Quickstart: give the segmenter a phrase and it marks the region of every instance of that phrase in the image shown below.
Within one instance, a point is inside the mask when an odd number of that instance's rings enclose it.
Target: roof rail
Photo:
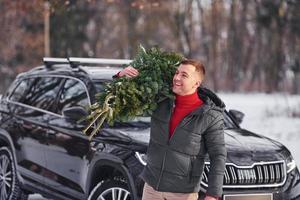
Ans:
[[[101,64],[118,65],[129,64],[133,61],[132,60],[122,59],[114,59],[96,58],[88,58],[74,57],[64,58],[48,57],[44,57],[43,59],[44,65],[45,63],[46,68],[51,68],[52,65],[59,64],[71,64],[69,65],[73,68],[78,68],[78,65],[83,64]]]
[[[132,60],[122,59],[114,59],[96,58],[86,58],[74,57],[70,57],[69,60],[72,66],[74,64],[75,66],[79,64],[103,64],[118,65],[129,64],[133,61]]]
[[[49,67],[55,64],[69,64],[69,60],[67,58],[63,58],[49,57],[45,57],[44,56],[43,61],[47,68],[48,67]]]

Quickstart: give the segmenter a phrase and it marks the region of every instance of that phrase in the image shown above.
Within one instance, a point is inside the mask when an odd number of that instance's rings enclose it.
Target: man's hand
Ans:
[[[128,77],[132,78],[138,75],[139,74],[138,70],[137,70],[133,67],[131,66],[129,66],[123,69],[123,70],[119,72],[118,76],[121,77],[125,76]]]
[[[218,198],[210,196],[205,196],[204,200],[218,200]]]

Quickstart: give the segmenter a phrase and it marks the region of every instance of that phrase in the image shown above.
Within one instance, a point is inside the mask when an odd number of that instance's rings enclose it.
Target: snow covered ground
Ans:
[[[300,138],[300,95],[271,94],[235,94],[221,93],[218,95],[222,98],[226,105],[227,109],[234,109],[242,111],[245,115],[244,119],[241,125],[244,128],[263,135],[281,142],[290,150],[296,161],[299,168],[300,166],[300,150],[299,146]],[[39,195],[35,194],[30,196],[30,200],[42,200],[43,198]]]

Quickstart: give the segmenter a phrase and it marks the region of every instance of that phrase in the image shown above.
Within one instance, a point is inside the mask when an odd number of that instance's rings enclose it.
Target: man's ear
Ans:
[[[201,76],[198,72],[196,75],[197,76],[196,79],[197,82],[195,84],[196,88],[200,87],[200,86],[203,81],[203,79],[202,74]]]
[[[200,86],[204,80],[204,77],[202,76],[200,76],[197,82],[198,87],[200,87]]]
[[[197,88],[200,87],[202,81],[197,81],[195,84],[196,89]]]

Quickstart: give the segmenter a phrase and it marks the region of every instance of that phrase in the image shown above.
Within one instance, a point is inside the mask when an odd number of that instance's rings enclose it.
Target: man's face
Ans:
[[[173,78],[173,85],[172,89],[175,94],[180,95],[182,96],[191,94],[195,92],[196,90],[200,85],[202,81],[201,75],[197,72],[195,67],[193,65],[187,64],[181,64],[178,68]]]

